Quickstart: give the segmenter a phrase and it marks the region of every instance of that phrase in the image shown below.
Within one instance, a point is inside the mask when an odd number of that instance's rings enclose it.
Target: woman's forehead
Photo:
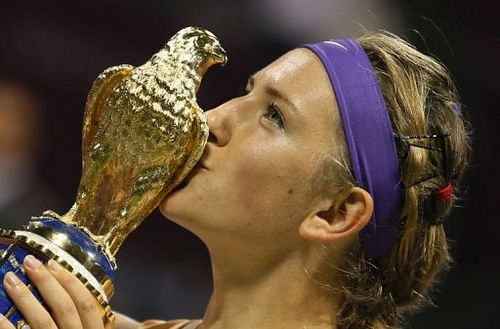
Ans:
[[[314,68],[314,64],[321,63],[312,52],[304,48],[297,48],[284,54],[268,65],[259,71],[254,76],[257,78],[262,78],[270,81],[274,81],[278,82],[283,79],[294,78],[298,76],[304,76],[308,73],[314,73],[309,71]]]
[[[260,71],[256,73],[255,77],[256,83],[259,78],[262,84],[270,84],[277,89],[281,90],[289,96],[294,98],[293,101],[300,107],[306,107],[313,106],[318,107],[323,111],[337,111],[337,105],[331,83],[327,73],[320,59],[311,51],[305,48],[297,48],[286,53]]]

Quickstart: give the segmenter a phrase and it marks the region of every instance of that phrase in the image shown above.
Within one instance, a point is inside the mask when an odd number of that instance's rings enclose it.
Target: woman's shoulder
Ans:
[[[192,321],[194,320],[174,320],[168,321],[152,320],[148,320],[143,322],[139,328],[140,329],[195,329],[199,325],[200,321],[198,320]]]

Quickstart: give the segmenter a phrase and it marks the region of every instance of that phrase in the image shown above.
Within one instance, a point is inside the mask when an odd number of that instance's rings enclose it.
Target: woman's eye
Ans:
[[[266,119],[270,120],[274,124],[281,128],[284,128],[284,120],[282,115],[278,107],[273,103],[272,102],[267,109],[267,111],[264,116]]]

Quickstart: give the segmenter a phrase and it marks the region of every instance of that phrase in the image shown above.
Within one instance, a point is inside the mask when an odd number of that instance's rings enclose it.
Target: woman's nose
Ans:
[[[208,142],[211,142],[219,146],[223,146],[227,144],[230,140],[230,136],[229,119],[227,113],[224,113],[221,107],[217,108],[206,112],[208,121],[209,131],[209,137]]]

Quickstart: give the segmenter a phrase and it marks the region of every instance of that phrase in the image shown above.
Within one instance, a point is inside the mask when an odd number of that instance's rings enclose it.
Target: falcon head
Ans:
[[[201,55],[203,63],[199,64],[210,66],[214,64],[225,64],[227,61],[226,51],[222,47],[214,34],[207,30],[199,27],[188,27],[181,30],[174,35],[167,44],[167,48],[171,50],[180,49],[184,50],[187,53]]]

